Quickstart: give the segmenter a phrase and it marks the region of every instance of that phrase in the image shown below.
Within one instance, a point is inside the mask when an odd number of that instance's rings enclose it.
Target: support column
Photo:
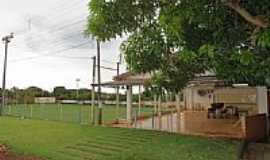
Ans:
[[[126,117],[128,122],[130,123],[132,120],[132,86],[130,85],[128,86],[127,87],[127,116]]]
[[[119,88],[117,85],[116,92],[116,120],[119,121],[120,116],[119,111],[120,101],[119,92]]]
[[[257,97],[256,95],[257,100],[255,101],[257,101],[258,111],[260,114],[264,114],[264,113],[268,115],[268,111],[267,96],[267,88],[265,87],[259,87],[255,88],[257,89]]]
[[[261,114],[266,114],[267,118],[267,127],[266,125],[267,129],[267,136],[269,136],[269,125],[270,127],[268,119],[269,115],[268,110],[268,95],[267,91],[268,92],[266,87],[262,87],[260,86],[256,88],[257,92],[257,97],[256,95],[257,100],[255,101],[257,101],[258,113]]]
[[[139,93],[138,97],[139,95],[138,100],[139,98],[138,103],[138,110],[139,108],[138,115],[140,118],[141,114],[141,85],[139,85]]]
[[[119,98],[119,86],[117,86],[116,89],[116,119],[118,123],[119,121],[120,116],[119,113],[119,105],[120,107]],[[120,70],[120,62],[117,62],[117,76],[119,76]]]
[[[157,105],[158,107],[157,102],[157,95],[155,93],[154,98],[154,115],[158,114],[157,113]]]

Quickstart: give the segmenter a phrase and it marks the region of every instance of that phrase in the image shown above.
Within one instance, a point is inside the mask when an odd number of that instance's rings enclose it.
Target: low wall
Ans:
[[[267,115],[265,114],[257,114],[259,115],[255,115],[246,117],[245,122],[245,136],[248,141],[256,142],[257,141],[262,141],[266,139],[267,135]]]

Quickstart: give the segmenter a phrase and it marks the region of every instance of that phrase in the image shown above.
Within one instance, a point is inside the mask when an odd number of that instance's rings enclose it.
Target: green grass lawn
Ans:
[[[31,104],[25,105],[21,104],[19,105],[8,105],[4,109],[5,116],[6,115],[10,115],[18,117],[23,117],[37,119],[43,119],[48,120],[55,121],[74,122],[79,123],[79,122],[88,124],[91,123],[91,106],[89,105],[84,105],[74,104],[70,105],[66,104],[61,105],[55,104],[35,104],[29,105]],[[119,116],[116,115],[116,106],[104,105],[103,110],[103,121],[104,123],[114,121],[112,120],[121,119],[125,119],[126,117],[126,108],[125,106],[121,106],[119,110]],[[152,112],[152,108],[147,107],[143,107],[142,110],[142,115],[150,115]],[[133,111],[138,110],[138,108],[134,106]],[[97,110],[96,108],[96,112],[97,114]]]
[[[211,139],[188,136],[177,135],[152,131],[97,127],[91,126],[68,123],[25,119],[5,117],[0,117],[0,143],[5,143],[10,147],[11,151],[15,153],[38,156],[50,160],[85,160],[83,159],[96,160],[236,160],[236,155],[239,142],[237,141],[217,139]]]

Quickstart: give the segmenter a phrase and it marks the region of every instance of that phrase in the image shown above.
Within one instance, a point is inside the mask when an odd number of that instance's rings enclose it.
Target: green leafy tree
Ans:
[[[56,98],[57,100],[61,100],[65,99],[65,95],[67,91],[65,87],[63,86],[56,86],[58,87],[54,87],[53,94]]]
[[[122,44],[121,49],[130,70],[134,72],[150,72],[155,75],[153,81],[157,87],[175,91],[181,90],[186,84],[190,80],[197,74],[203,73],[206,71],[211,71],[215,73],[217,77],[231,83],[248,83],[251,85],[263,85],[270,86],[270,68],[268,65],[270,61],[270,29],[269,25],[270,13],[270,0],[163,0],[91,0],[89,4],[90,13],[88,19],[87,33],[102,41],[110,40],[119,36],[128,35],[127,40]]]

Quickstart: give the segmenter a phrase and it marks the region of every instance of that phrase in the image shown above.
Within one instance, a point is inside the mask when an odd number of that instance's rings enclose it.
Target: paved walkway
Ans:
[[[245,160],[270,160],[270,144],[254,143],[250,143],[247,149],[247,151],[245,156]]]
[[[209,137],[215,137],[238,138],[242,138],[243,136],[241,124],[238,119],[207,119],[207,112],[202,112],[184,111],[179,116],[175,113],[162,116],[161,118],[157,117],[147,119],[138,121],[133,127],[144,129],[148,129],[159,130],[178,133],[192,135],[197,135]]]

